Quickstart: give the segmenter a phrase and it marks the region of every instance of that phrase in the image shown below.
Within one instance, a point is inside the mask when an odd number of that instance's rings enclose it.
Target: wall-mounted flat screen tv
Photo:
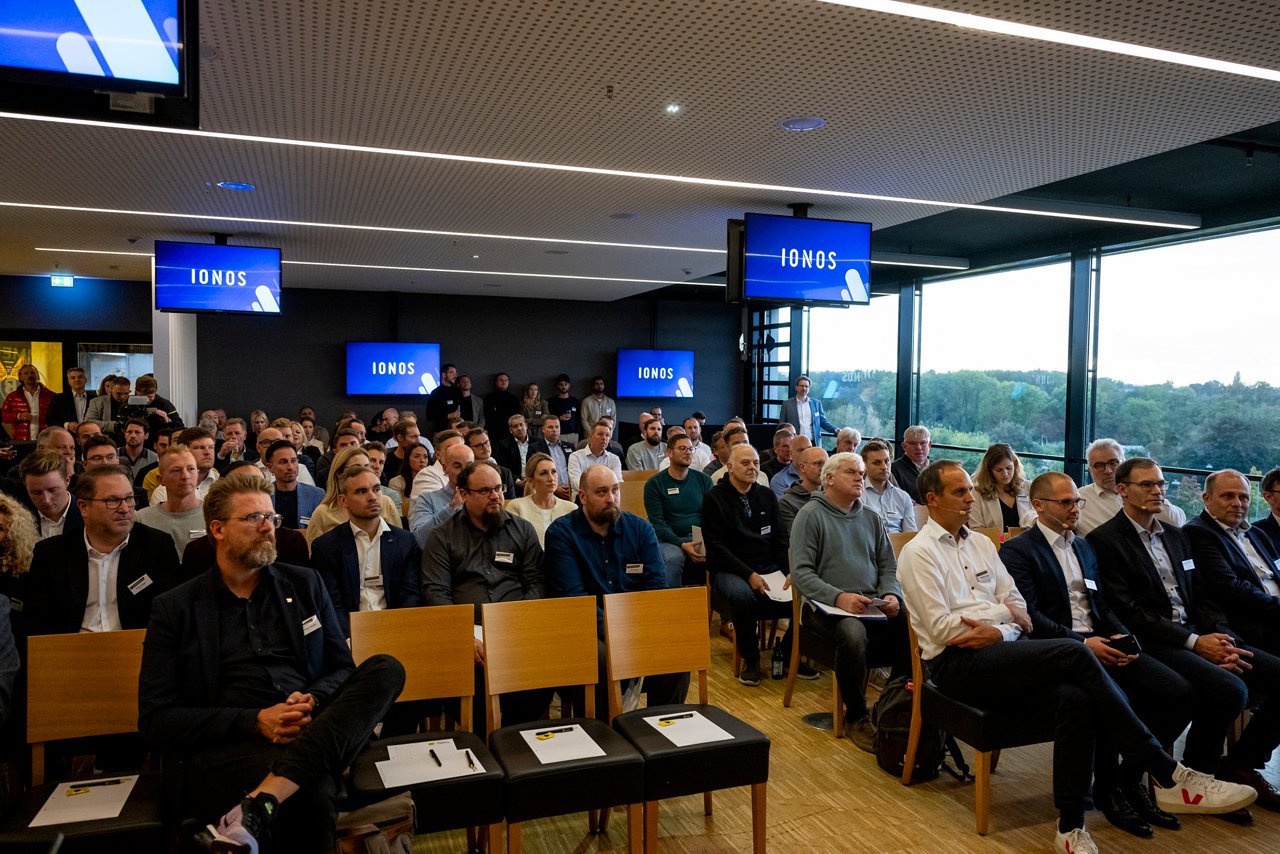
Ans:
[[[390,396],[429,395],[439,384],[440,356],[441,351],[439,343],[370,342],[348,342],[346,346],[346,394]]]
[[[617,377],[616,392],[619,397],[668,398],[692,398],[694,393],[694,350],[619,349],[617,357]]]
[[[279,314],[281,294],[281,254],[279,249],[237,246],[156,241],[154,263],[155,308],[160,311],[199,313],[208,312],[259,314]]]
[[[869,223],[746,213],[743,240],[743,295],[746,300],[845,306],[869,304],[870,300],[870,245],[871,227]]]

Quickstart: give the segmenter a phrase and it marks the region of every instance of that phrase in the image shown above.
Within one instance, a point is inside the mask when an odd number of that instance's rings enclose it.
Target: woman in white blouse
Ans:
[[[558,485],[558,474],[555,462],[548,454],[539,452],[528,456],[525,472],[525,496],[510,501],[505,508],[510,512],[530,522],[536,530],[540,543],[544,543],[546,530],[554,520],[575,511],[575,503],[558,498],[554,493]]]
[[[973,478],[976,498],[970,517],[969,528],[996,528],[1003,531],[1011,527],[1025,526],[1036,517],[1028,496],[1028,485],[1021,461],[1010,445],[997,442],[988,448]]]

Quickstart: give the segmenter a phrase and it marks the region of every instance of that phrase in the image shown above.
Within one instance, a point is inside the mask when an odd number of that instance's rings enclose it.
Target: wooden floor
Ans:
[[[768,848],[774,852],[916,852],[923,853],[1051,851],[1056,818],[1051,799],[1051,752],[1048,744],[1004,752],[992,781],[992,806],[989,835],[980,838],[974,830],[974,786],[946,776],[907,788],[877,766],[873,757],[827,731],[813,730],[801,720],[808,712],[829,711],[830,673],[813,682],[798,681],[791,709],[781,707],[784,682],[765,679],[756,689],[743,686],[730,676],[732,657],[729,642],[717,634],[712,639],[711,701],[769,734],[772,741],[768,805]],[[1175,845],[1180,852],[1280,853],[1280,814],[1253,808],[1254,825],[1242,828],[1213,817],[1185,817],[1180,832],[1157,830],[1152,840],[1141,840],[1114,829],[1096,810],[1086,816],[1090,831],[1102,852],[1162,852]],[[659,852],[742,852],[751,850],[749,790],[717,791],[714,816],[703,816],[700,795],[662,802]],[[585,813],[530,822],[524,826],[524,850],[531,853],[579,854],[626,851],[626,814],[615,809],[607,835],[588,835]],[[465,835],[458,831],[417,837],[414,849],[416,853],[465,851]],[[1274,756],[1266,771],[1273,783],[1280,784],[1280,763]]]

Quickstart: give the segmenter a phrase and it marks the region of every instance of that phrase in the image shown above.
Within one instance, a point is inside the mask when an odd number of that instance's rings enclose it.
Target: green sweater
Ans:
[[[791,576],[793,584],[805,598],[833,606],[840,592],[852,592],[871,597],[893,594],[901,601],[903,596],[896,575],[896,562],[880,517],[857,500],[848,514],[832,504],[823,493],[815,493],[796,515],[791,532]]]
[[[714,485],[710,477],[691,468],[683,481],[672,478],[669,469],[661,470],[646,482],[644,490],[644,502],[648,518],[660,542],[678,545],[691,541],[691,526],[701,524],[701,510],[704,496]]]

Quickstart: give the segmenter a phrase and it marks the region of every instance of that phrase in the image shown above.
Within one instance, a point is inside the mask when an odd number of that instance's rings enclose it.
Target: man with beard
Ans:
[[[596,424],[603,418],[615,419],[617,415],[617,406],[615,401],[605,394],[605,382],[602,376],[596,375],[591,381],[591,394],[582,400],[580,410],[582,424]]]
[[[130,472],[131,480],[135,478],[140,471],[158,461],[158,455],[146,447],[150,429],[146,420],[138,418],[131,418],[126,423],[124,430],[124,445],[119,448],[119,456],[120,464],[125,466]]]
[[[662,423],[657,419],[650,416],[645,420],[641,431],[642,438],[628,448],[626,456],[627,468],[633,471],[647,470],[656,472],[666,454],[666,444],[662,440]]]
[[[207,851],[255,851],[269,831],[281,851],[333,851],[338,780],[399,694],[404,682],[404,668],[390,656],[375,655],[355,668],[336,613],[319,576],[310,570],[276,563],[275,528],[280,522],[271,505],[271,487],[259,478],[229,477],[214,485],[204,503],[206,524],[216,544],[216,567],[157,598],[145,641],[139,688],[139,730],[155,750],[163,752],[167,787],[173,791],[181,814],[208,820],[237,803],[196,839]]]

